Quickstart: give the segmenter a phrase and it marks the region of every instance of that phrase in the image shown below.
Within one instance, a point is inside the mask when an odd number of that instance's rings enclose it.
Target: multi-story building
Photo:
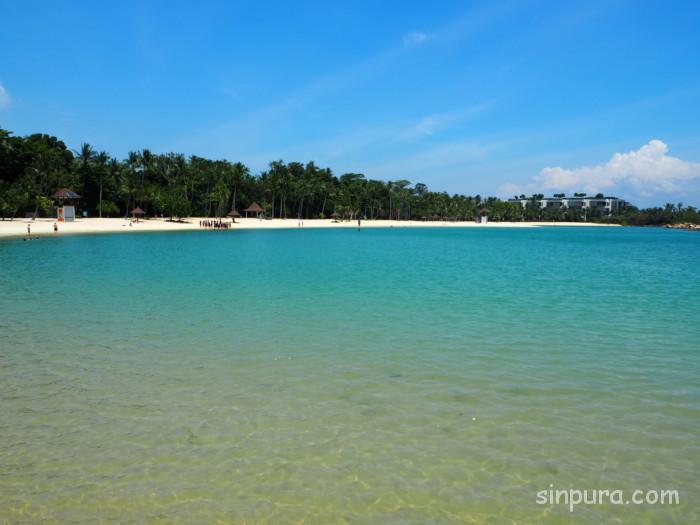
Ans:
[[[534,201],[543,209],[552,209],[567,208],[584,210],[599,209],[603,214],[610,215],[614,212],[625,208],[629,203],[616,197],[596,196],[597,197],[580,196],[575,197],[555,197],[535,198]],[[533,202],[533,198],[528,198],[523,197],[509,199],[509,202],[519,202],[525,208],[529,202]]]

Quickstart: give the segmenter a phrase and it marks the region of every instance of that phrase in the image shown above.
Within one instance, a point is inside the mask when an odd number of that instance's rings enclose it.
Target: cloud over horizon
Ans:
[[[2,82],[0,82],[0,109],[3,109],[9,107],[11,102],[11,98],[9,93],[5,87],[4,86]]]
[[[584,191],[590,193],[604,192],[614,188],[629,188],[643,196],[650,196],[657,193],[670,193],[682,191],[687,183],[694,179],[700,178],[700,163],[687,161],[667,155],[669,147],[662,141],[654,138],[637,150],[624,153],[615,153],[607,163],[570,169],[559,167],[545,167],[525,187],[512,184],[503,186],[503,192],[510,193],[556,191]]]

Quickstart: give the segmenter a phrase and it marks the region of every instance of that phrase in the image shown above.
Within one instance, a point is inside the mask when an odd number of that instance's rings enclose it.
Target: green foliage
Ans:
[[[12,183],[4,180],[0,180],[0,214],[3,219],[7,217],[12,218],[16,217],[19,212],[29,206],[31,200],[29,191],[26,180],[21,179]]]
[[[49,216],[52,214],[54,202],[53,200],[47,197],[43,196],[37,196],[35,199],[36,206],[38,211],[44,216]]]
[[[49,213],[53,204],[51,196],[58,188],[68,187],[81,194],[78,211],[87,211],[89,216],[127,216],[133,208],[140,207],[149,215],[222,217],[232,209],[243,210],[254,201],[260,204],[268,216],[279,218],[329,218],[335,210],[342,220],[371,219],[471,221],[486,213],[492,221],[579,221],[584,220],[638,225],[700,222],[697,209],[680,204],[642,210],[630,207],[609,217],[594,209],[541,208],[539,201],[544,195],[520,196],[527,204],[505,201],[492,197],[456,195],[432,191],[423,183],[413,185],[407,180],[388,181],[370,180],[360,173],[347,173],[336,177],[330,169],[309,163],[273,161],[265,171],[254,177],[244,164],[172,153],[156,154],[147,149],[130,152],[125,160],[119,161],[85,143],[73,153],[58,138],[43,134],[16,137],[9,131],[0,129],[0,216],[12,218],[25,212]]]
[[[164,207],[166,212],[171,218],[175,217],[180,218],[189,216],[191,211],[190,203],[182,192],[175,190],[169,190],[164,197]]]
[[[120,211],[119,206],[113,202],[106,200],[102,200],[102,217],[111,217],[120,216]]]

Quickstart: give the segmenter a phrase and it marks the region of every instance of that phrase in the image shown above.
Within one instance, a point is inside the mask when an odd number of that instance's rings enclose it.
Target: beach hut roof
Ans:
[[[226,215],[229,217],[240,217],[240,213],[236,210],[235,209],[231,211]]]
[[[330,217],[335,218],[340,217],[340,214],[339,213],[334,211],[330,216]]]
[[[82,197],[75,192],[67,188],[63,188],[56,191],[52,196],[55,199],[78,199]]]
[[[143,215],[146,213],[139,207],[137,207],[133,209],[132,208],[131,213],[133,215]]]
[[[249,207],[244,210],[246,212],[261,212],[264,210],[263,209],[257,202],[253,202]]]

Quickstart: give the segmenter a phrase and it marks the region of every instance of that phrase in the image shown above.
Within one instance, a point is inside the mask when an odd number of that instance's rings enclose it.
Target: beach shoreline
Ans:
[[[155,218],[136,221],[122,218],[83,218],[70,222],[58,222],[49,218],[5,220],[0,222],[0,239],[17,238],[28,238],[27,226],[30,226],[32,238],[54,237],[63,235],[164,232],[208,230],[200,225],[200,221],[215,219],[200,217],[192,217],[179,222],[160,218]],[[360,228],[435,228],[524,228],[569,226],[584,227],[608,227],[617,225],[590,223],[560,222],[491,222],[483,224],[472,221],[458,222],[434,221],[363,220]],[[329,219],[312,219],[301,221],[294,219],[271,219],[241,218],[224,231],[251,230],[320,228],[329,229],[358,229],[357,221],[348,221],[334,222]],[[58,232],[53,231],[54,222],[58,227]]]

